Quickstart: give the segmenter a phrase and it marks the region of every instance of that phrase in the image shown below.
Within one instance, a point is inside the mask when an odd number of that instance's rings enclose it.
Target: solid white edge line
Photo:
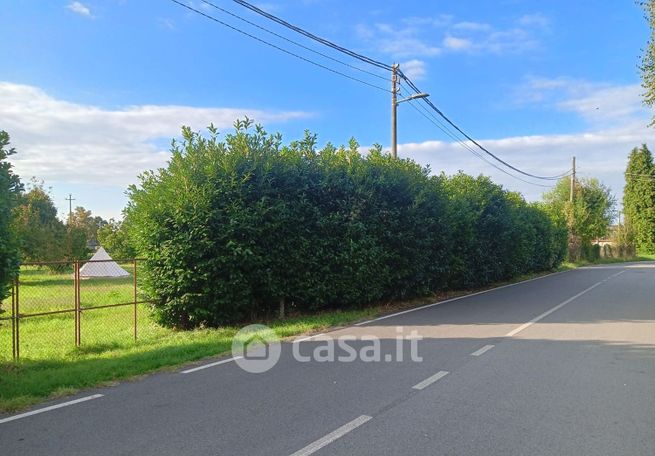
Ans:
[[[332,432],[301,449],[289,456],[307,456],[312,454],[362,425],[372,419],[372,416],[362,415]]]
[[[419,383],[413,386],[412,388],[417,390],[421,390],[434,383],[449,374],[449,372],[445,371],[441,371],[431,376]]]
[[[186,374],[191,373],[219,365],[234,361],[243,358],[242,356],[237,356],[235,357],[234,357],[215,362],[207,364],[193,368],[182,371],[179,373]]]
[[[477,356],[476,357],[480,356],[495,347],[495,345],[486,345],[469,355],[473,356]]]
[[[301,338],[292,340],[292,343],[297,343],[306,341],[325,335],[325,333],[321,333],[319,334],[318,334]]]
[[[528,322],[523,324],[515,329],[506,334],[506,337],[512,337],[526,329],[534,324],[558,310],[587,293],[611,279],[625,272],[625,269],[604,279],[598,282],[554,307],[534,318]]]
[[[1,419],[0,420],[0,424],[1,424],[28,417],[68,406],[80,403],[99,398],[105,396],[102,394],[96,394],[89,396],[54,405],[35,410]]]
[[[498,290],[515,286],[550,277],[572,271],[574,270],[568,270],[564,271],[560,271],[522,281],[504,285],[489,289],[452,298],[418,307],[395,313],[379,317],[374,319],[361,322],[355,324],[352,326],[361,326],[370,323],[421,310],[439,305],[448,303],[476,296]]]

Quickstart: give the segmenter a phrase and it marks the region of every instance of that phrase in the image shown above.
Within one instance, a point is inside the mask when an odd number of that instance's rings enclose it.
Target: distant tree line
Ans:
[[[237,121],[236,132],[220,142],[214,129],[208,138],[184,128],[182,143],[174,142],[168,168],[142,174],[139,186],[130,187],[126,213],[130,223],[130,232],[139,253],[147,258],[146,273],[148,292],[156,298],[156,311],[161,323],[182,328],[219,325],[277,313],[280,308],[303,311],[355,307],[382,300],[411,297],[445,289],[478,287],[529,272],[549,270],[561,263],[566,251],[566,227],[558,225],[541,205],[526,203],[519,194],[508,192],[485,177],[431,175],[430,170],[410,160],[394,160],[377,146],[364,156],[353,139],[347,148],[327,145],[318,151],[314,134],[283,147],[280,136],[267,134],[260,126],[252,130],[250,121]]]

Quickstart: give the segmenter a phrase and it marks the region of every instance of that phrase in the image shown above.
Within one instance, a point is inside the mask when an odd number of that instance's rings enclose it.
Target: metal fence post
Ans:
[[[80,285],[79,262],[75,260],[74,265],[74,284],[75,294],[74,292],[75,300],[75,341],[76,347],[79,347],[81,343],[81,328],[80,291]]]
[[[12,335],[12,357],[14,361],[17,361],[17,356],[16,323],[16,314],[17,316],[16,307],[16,285],[17,277],[11,282],[11,313]]]
[[[137,304],[138,300],[137,299],[137,261],[135,257],[133,260],[133,285],[134,313],[133,317],[134,321],[134,340],[137,341],[137,323],[138,319],[137,312],[138,314]]]
[[[15,312],[14,316],[15,326],[15,346],[16,360],[19,360],[20,356],[20,306],[19,279],[18,276],[15,280]]]

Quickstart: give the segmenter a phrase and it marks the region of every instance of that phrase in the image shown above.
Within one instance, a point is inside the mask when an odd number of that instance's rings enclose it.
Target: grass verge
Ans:
[[[559,268],[559,270],[564,270],[573,269],[577,267],[598,265],[607,264],[611,264],[632,262],[651,261],[655,261],[655,254],[640,254],[632,258],[601,258],[596,261],[587,261],[585,260],[577,262],[566,262],[562,264]]]

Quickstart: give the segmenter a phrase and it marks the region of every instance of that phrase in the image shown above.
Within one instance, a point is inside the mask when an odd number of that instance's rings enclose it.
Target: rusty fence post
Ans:
[[[12,324],[12,356],[14,361],[18,361],[19,357],[19,338],[18,331],[19,333],[18,312],[19,309],[18,304],[18,276],[12,282],[12,287],[11,291],[12,295],[12,312],[11,316]]]
[[[81,343],[81,328],[80,291],[80,284],[79,261],[74,261],[74,291],[75,304],[74,302],[75,310],[75,343],[76,347],[79,347]]]
[[[137,305],[138,307],[137,301],[138,303],[137,294],[137,262],[136,257],[133,261],[133,288],[134,310],[133,318],[134,328],[134,340],[137,341],[137,332],[138,312]]]

